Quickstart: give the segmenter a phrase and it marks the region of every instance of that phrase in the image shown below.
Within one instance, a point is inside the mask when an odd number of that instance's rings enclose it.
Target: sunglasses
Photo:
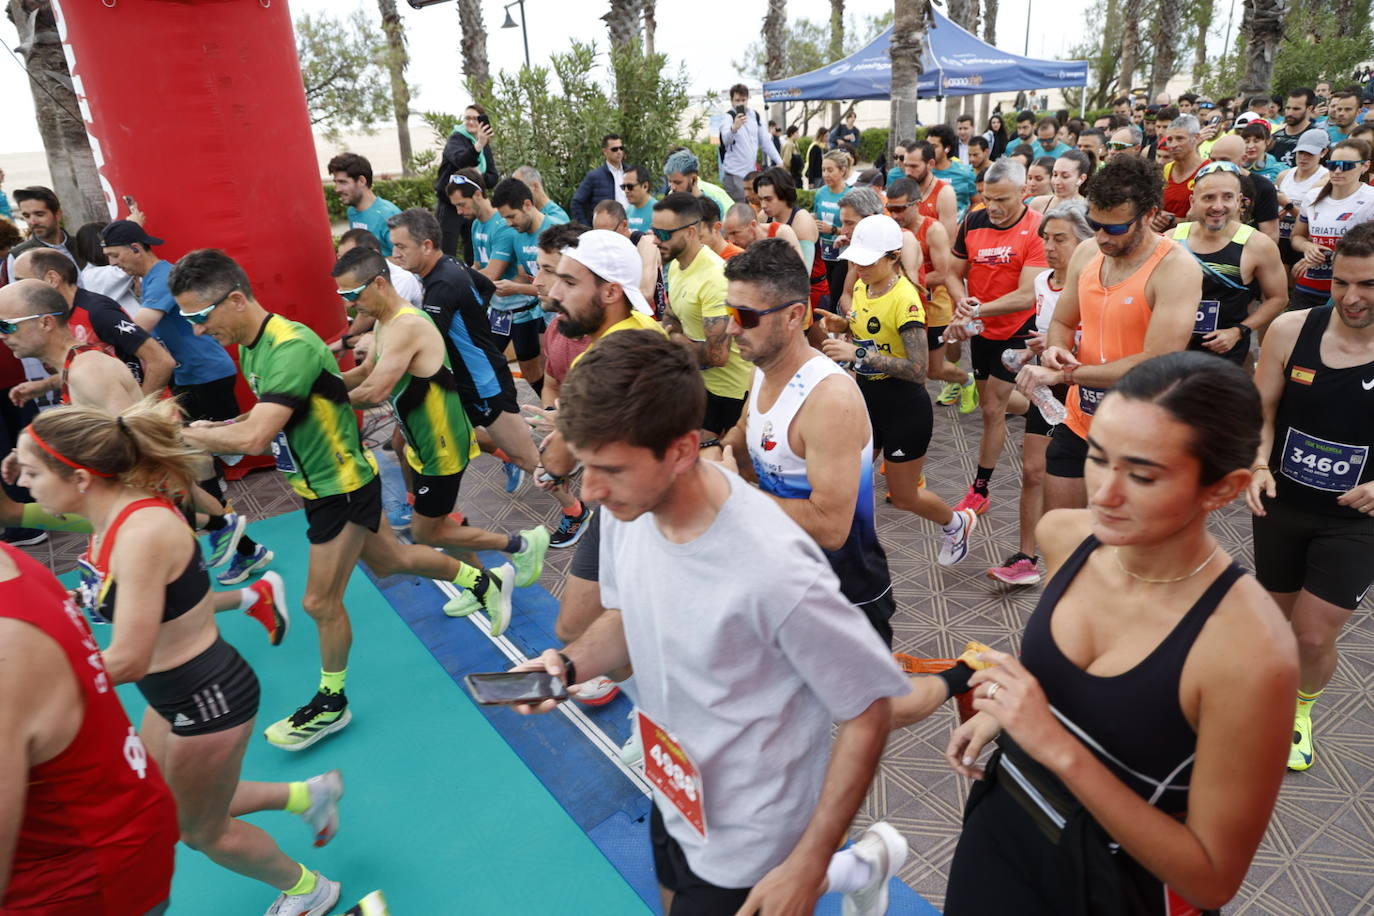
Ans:
[[[352,289],[346,290],[340,290],[336,289],[336,293],[345,301],[351,303],[356,302],[360,297],[363,291],[371,284],[372,280],[368,280],[362,284]]]
[[[1085,217],[1087,223],[1094,232],[1104,232],[1111,236],[1120,236],[1126,234],[1141,218],[1144,214],[1138,214],[1127,222],[1110,224],[1097,222],[1090,217]]]
[[[631,183],[625,183],[620,185],[621,189],[627,192],[634,189],[642,183],[634,182]],[[642,184],[648,184],[646,182]]]
[[[1108,146],[1111,150],[1120,151],[1133,148],[1134,144],[1117,141],[1109,141]]]
[[[1331,171],[1347,171],[1352,170],[1369,161],[1364,158],[1359,160],[1329,160],[1323,163],[1324,167]]]
[[[450,177],[449,182],[452,185],[469,185],[481,189],[480,185],[468,178],[459,174],[455,174]]]
[[[623,151],[625,146],[621,146],[607,147],[607,151],[614,152]]]
[[[909,202],[909,203],[897,205],[889,204],[885,205],[886,212],[890,214],[899,214],[911,207],[915,205],[915,203]]]
[[[1216,106],[1214,103],[1208,102],[1199,103],[1198,107],[1203,110],[1214,110]]]
[[[17,332],[19,324],[25,321],[43,317],[55,317],[66,313],[43,313],[39,314],[25,316],[9,320],[0,320],[0,333],[10,335]]]
[[[229,298],[229,297],[240,288],[235,283],[227,292],[204,309],[189,313],[179,309],[179,314],[193,325],[201,325],[207,322],[211,312]]]
[[[1243,173],[1241,168],[1232,162],[1224,160],[1217,160],[1209,163],[1199,171],[1197,178],[1217,172],[1227,172],[1239,175]]]
[[[652,228],[653,235],[660,241],[669,241],[675,233],[682,230],[698,224],[702,221],[698,219],[673,229],[668,229]]]
[[[760,310],[742,306],[736,306],[726,303],[725,307],[728,314],[739,324],[741,328],[746,330],[758,327],[763,316],[800,304],[808,304],[810,299],[797,299],[766,309]]]

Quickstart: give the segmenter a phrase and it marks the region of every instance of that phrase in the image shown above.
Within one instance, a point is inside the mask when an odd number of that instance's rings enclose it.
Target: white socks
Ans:
[[[956,511],[953,514],[951,521],[941,526],[943,534],[952,535],[958,533],[965,524],[965,518],[961,512]]]
[[[240,599],[238,609],[245,611],[252,607],[259,599],[259,595],[257,591],[251,588],[246,587],[239,590]]]
[[[859,890],[872,880],[872,866],[859,858],[852,846],[834,854],[827,869],[828,893],[849,893]]]

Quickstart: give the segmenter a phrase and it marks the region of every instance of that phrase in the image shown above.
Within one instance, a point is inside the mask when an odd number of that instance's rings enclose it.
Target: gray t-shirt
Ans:
[[[673,544],[662,535],[651,512],[627,523],[602,515],[600,582],[603,605],[621,610],[637,687],[639,708],[675,738],[701,770],[708,840],[704,841],[668,802],[656,798],[668,832],[682,846],[692,871],[711,884],[732,888],[752,886],[792,851],[815,810],[829,759],[833,722],[854,718],[880,698],[907,694],[909,683],[866,618],[841,593],[838,581],[820,548],[775,502],[734,475],[709,465],[725,475],[732,488],[710,528],[688,544]]]

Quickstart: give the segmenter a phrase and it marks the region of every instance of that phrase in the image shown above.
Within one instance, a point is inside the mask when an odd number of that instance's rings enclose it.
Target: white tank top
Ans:
[[[1308,179],[1300,181],[1296,178],[1297,168],[1290,169],[1285,172],[1276,186],[1278,191],[1282,192],[1295,207],[1295,216],[1282,215],[1280,221],[1280,238],[1291,238],[1291,234],[1296,218],[1296,210],[1306,199],[1311,190],[1320,186],[1323,180],[1325,170],[1319,166]]]

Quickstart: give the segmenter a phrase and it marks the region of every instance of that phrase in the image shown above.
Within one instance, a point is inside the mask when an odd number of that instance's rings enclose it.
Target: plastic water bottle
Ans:
[[[1055,396],[1048,386],[1042,384],[1034,387],[1031,392],[1030,399],[1040,411],[1045,420],[1051,425],[1059,425],[1066,418],[1066,408]],[[1035,354],[1028,348],[1004,350],[1002,354],[1002,362],[1008,370],[1015,372],[1031,361]]]
[[[970,336],[976,336],[982,333],[985,328],[984,322],[980,319],[973,319],[965,323],[965,326],[968,330]],[[941,336],[941,342],[946,343],[953,342],[951,338]]]
[[[1000,357],[1004,365],[1009,371],[1015,372],[1032,360],[1035,355],[1029,348],[1005,349]]]

